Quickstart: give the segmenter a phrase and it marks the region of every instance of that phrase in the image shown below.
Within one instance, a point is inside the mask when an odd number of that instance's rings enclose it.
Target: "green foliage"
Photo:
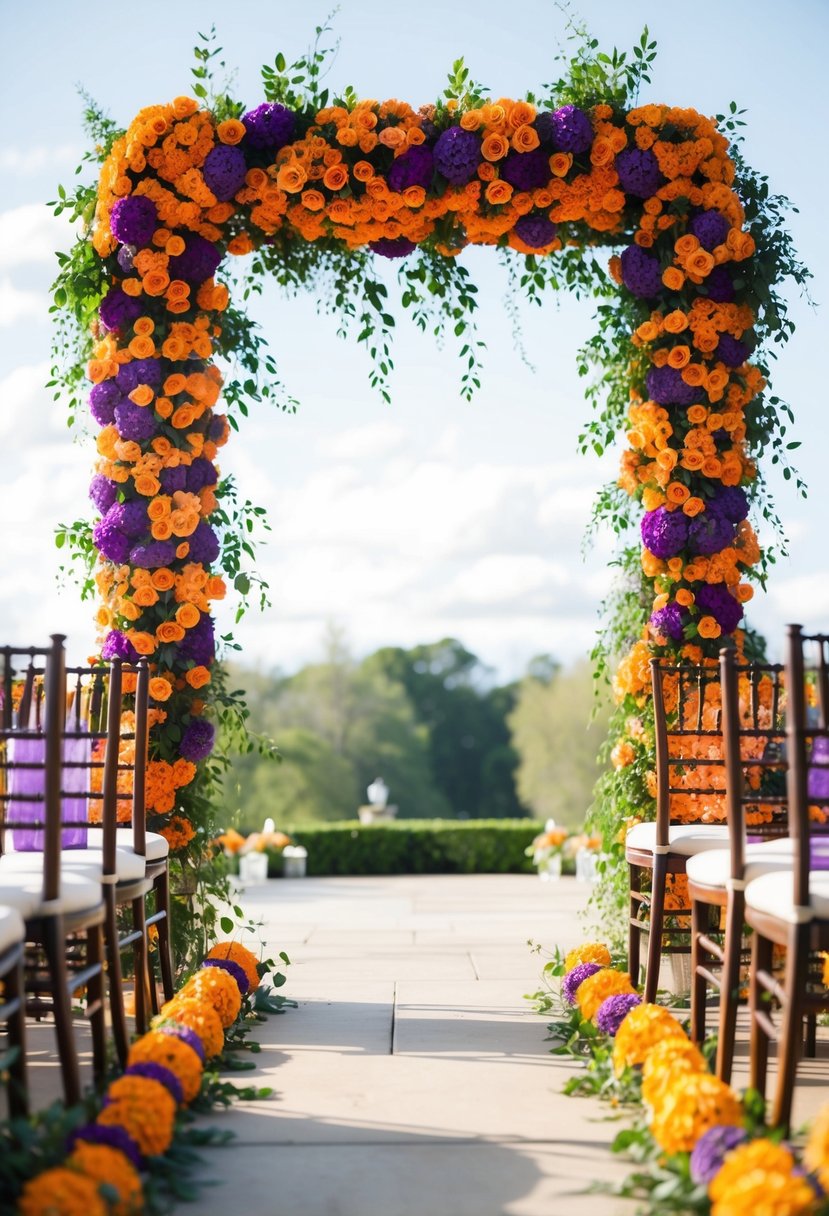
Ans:
[[[641,85],[650,82],[650,69],[656,58],[656,42],[650,39],[649,28],[645,26],[639,40],[629,54],[614,47],[610,55],[599,50],[599,44],[580,17],[575,14],[569,2],[558,0],[556,7],[566,16],[565,35],[570,48],[561,47],[555,58],[561,69],[561,76],[545,89],[551,96],[553,105],[574,104],[587,109],[601,101],[623,109],[636,103]]]

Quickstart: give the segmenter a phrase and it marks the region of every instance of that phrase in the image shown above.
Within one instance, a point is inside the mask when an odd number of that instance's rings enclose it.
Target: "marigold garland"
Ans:
[[[188,1044],[170,1035],[151,1030],[132,1045],[128,1055],[127,1066],[144,1061],[159,1064],[173,1072],[181,1084],[185,1103],[190,1103],[196,1096],[201,1088],[203,1065],[196,1053]]]
[[[141,1181],[137,1171],[121,1152],[108,1146],[79,1142],[67,1160],[67,1168],[75,1169],[86,1177],[115,1191],[118,1199],[111,1205],[110,1216],[135,1216],[143,1210],[143,1195]]]
[[[97,1181],[65,1166],[50,1168],[25,1183],[18,1207],[19,1216],[108,1216],[107,1205],[100,1195]]]

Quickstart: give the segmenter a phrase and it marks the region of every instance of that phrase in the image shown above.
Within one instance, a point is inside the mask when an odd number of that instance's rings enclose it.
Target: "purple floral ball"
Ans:
[[[690,616],[677,602],[671,602],[664,607],[652,613],[650,620],[651,627],[658,633],[669,637],[676,642],[682,642],[684,626]]]
[[[548,246],[556,237],[558,226],[542,214],[529,214],[519,218],[515,225],[514,232],[529,248],[542,248]]]
[[[653,367],[647,372],[646,383],[647,392],[650,399],[660,405],[669,405],[690,406],[700,399],[700,389],[685,382],[682,377],[681,371],[666,365],[660,368]]]
[[[242,996],[246,995],[249,989],[250,982],[244,970],[240,965],[229,959],[211,958],[206,958],[201,965],[204,967],[211,967],[223,970],[230,974],[236,982]]]
[[[728,303],[733,302],[735,295],[733,284],[729,270],[723,265],[716,265],[705,280],[704,287],[710,299],[716,303]]]
[[[141,1169],[142,1157],[137,1144],[124,1128],[118,1125],[107,1125],[95,1123],[89,1123],[73,1129],[67,1137],[66,1145],[68,1153],[72,1151],[78,1142],[107,1146],[122,1152],[136,1169]]]
[[[185,237],[185,249],[181,254],[170,258],[168,270],[171,279],[180,279],[192,284],[199,284],[213,277],[221,261],[222,256],[217,246],[198,234],[192,233]]]
[[[117,483],[107,478],[102,474],[94,474],[89,489],[89,498],[103,517],[117,500],[118,488]]]
[[[161,470],[159,477],[160,484],[163,492],[170,495],[186,489],[188,470],[184,465],[172,468],[168,468]]]
[[[137,251],[135,247],[131,245],[122,245],[117,252],[116,259],[120,268],[127,274],[132,270],[134,262],[134,258]]]
[[[715,510],[707,509],[692,519],[689,525],[689,534],[688,547],[695,553],[706,557],[719,552],[733,543],[735,531],[734,524],[727,518]]]
[[[744,490],[736,486],[724,486],[718,490],[716,497],[712,499],[708,505],[708,510],[715,512],[731,522],[736,524],[747,518],[749,511],[748,499]]]
[[[659,294],[662,288],[661,269],[658,259],[636,244],[627,247],[621,254],[621,263],[622,279],[625,287],[639,298],[649,298]]]
[[[115,407],[123,401],[124,397],[115,380],[109,379],[94,385],[90,392],[88,401],[91,414],[100,427],[104,427],[115,423]]]
[[[724,634],[732,634],[737,627],[744,614],[742,605],[731,595],[725,584],[705,584],[695,593],[696,605],[702,614],[708,614],[714,617]]]
[[[122,439],[139,443],[148,439],[155,434],[156,428],[153,410],[146,407],[138,406],[127,398],[115,407],[115,424]]]
[[[590,120],[584,111],[574,105],[565,105],[552,113],[552,139],[556,150],[577,154],[587,151],[592,145],[594,134]]]
[[[198,525],[195,531],[189,538],[190,549],[189,556],[190,561],[210,566],[217,560],[220,550],[219,540],[215,532],[209,524],[202,520]]]
[[[214,414],[210,421],[208,429],[208,435],[211,440],[218,441],[222,436],[225,428],[226,416],[219,414]]]
[[[720,338],[714,355],[728,367],[733,368],[741,367],[749,359],[750,351],[748,345],[742,341],[735,339],[727,333],[723,333]]]
[[[136,319],[142,314],[143,306],[139,299],[129,296],[118,285],[110,288],[106,296],[104,296],[99,307],[99,318],[102,325],[107,331],[124,331],[132,326]]]
[[[264,103],[242,116],[242,121],[246,129],[245,143],[252,149],[276,152],[294,139],[296,122],[294,113],[281,104],[275,103]]]
[[[747,1140],[747,1132],[738,1126],[717,1125],[708,1129],[697,1142],[690,1156],[690,1168],[692,1180],[699,1186],[707,1186],[721,1169],[725,1156]]]
[[[581,983],[590,976],[603,969],[596,963],[585,962],[577,965],[563,977],[561,988],[562,995],[569,1005],[576,1005],[576,992]]]
[[[218,475],[216,468],[211,461],[203,457],[196,457],[186,471],[186,489],[192,493],[197,493],[204,487],[217,485]]]
[[[117,200],[113,206],[110,218],[111,232],[119,242],[140,248],[149,245],[157,226],[158,215],[155,203],[145,196],[133,195]]]
[[[110,511],[106,516],[97,522],[93,529],[92,539],[95,546],[103,556],[114,563],[119,565],[124,563],[128,557],[131,543],[130,539],[110,519]]]
[[[161,1033],[181,1039],[194,1051],[203,1064],[205,1060],[205,1053],[203,1044],[198,1034],[189,1027],[171,1020],[158,1025],[157,1030]]]
[[[138,657],[137,652],[127,637],[120,630],[110,630],[104,642],[101,653],[104,660],[120,659],[127,662],[135,662]]]
[[[709,252],[725,241],[730,227],[726,218],[719,212],[715,210],[708,210],[696,213],[691,219],[688,226],[690,233],[698,239],[702,247]]]
[[[127,395],[140,385],[145,384],[154,389],[158,388],[162,382],[163,374],[161,360],[154,358],[136,359],[121,365],[115,378],[116,383],[123,394]]]
[[[392,260],[405,257],[414,252],[417,246],[407,238],[402,236],[394,239],[383,237],[369,243],[369,246],[374,253]]]
[[[622,150],[615,158],[615,168],[618,174],[620,186],[625,193],[642,199],[648,199],[654,195],[664,182],[657,159],[653,152],[634,147]]]
[[[608,997],[600,1006],[596,1016],[596,1024],[599,1030],[608,1035],[615,1036],[622,1022],[631,1009],[641,1004],[641,997],[634,993],[623,993]]]
[[[202,170],[206,185],[219,201],[229,201],[244,184],[247,171],[247,166],[244,154],[240,148],[221,144],[214,147],[207,155]]]
[[[130,562],[134,565],[146,569],[155,569],[169,566],[175,559],[176,544],[170,540],[164,541],[154,541],[134,546],[129,553]]]
[[[531,125],[535,130],[540,140],[541,144],[552,144],[554,131],[553,113],[549,111],[544,111],[538,114]]]
[[[538,148],[527,152],[511,151],[500,164],[500,176],[517,190],[523,192],[546,187],[550,181],[549,157],[542,149]]]
[[[212,618],[204,613],[197,624],[187,631],[178,648],[179,658],[183,663],[190,659],[197,666],[209,666],[215,657],[215,649],[214,626]]]
[[[109,510],[107,518],[127,536],[132,538],[142,535],[147,529],[148,523],[147,506],[143,500],[132,500],[122,503],[117,503]]]
[[[153,1061],[140,1061],[127,1067],[124,1071],[124,1075],[134,1075],[157,1081],[169,1091],[177,1106],[182,1105],[184,1097],[182,1085],[177,1076],[169,1069]]]
[[[434,169],[434,159],[432,151],[426,144],[411,147],[394,161],[387,174],[387,183],[390,190],[400,192],[412,186],[420,186],[427,190],[431,183]]]
[[[681,511],[668,511],[665,506],[661,506],[652,511],[646,512],[641,521],[640,528],[642,541],[646,548],[656,557],[663,560],[676,556],[685,548],[688,542],[688,517]]]
[[[202,718],[194,718],[185,729],[179,747],[179,754],[185,759],[194,763],[201,761],[211,754],[215,740],[215,729],[211,723]]]
[[[451,126],[440,135],[434,147],[434,164],[438,171],[450,184],[458,186],[466,185],[475,175],[480,161],[480,138],[473,132],[465,130],[459,126]]]

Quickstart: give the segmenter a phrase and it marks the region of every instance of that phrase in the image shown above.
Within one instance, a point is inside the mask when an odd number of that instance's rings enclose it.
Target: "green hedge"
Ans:
[[[308,851],[308,874],[312,876],[429,873],[535,872],[531,860],[523,852],[543,826],[531,820],[404,820],[364,826],[352,821],[290,826],[285,829],[295,843],[304,845]]]

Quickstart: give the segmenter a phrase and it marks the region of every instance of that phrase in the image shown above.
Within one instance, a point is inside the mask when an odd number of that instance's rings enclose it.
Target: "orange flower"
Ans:
[[[505,157],[509,151],[509,142],[503,135],[493,132],[488,135],[484,140],[481,147],[481,152],[484,158],[490,162],[495,162]]]
[[[156,649],[156,642],[152,635],[146,632],[129,630],[126,635],[137,652],[141,655],[151,656]]]
[[[185,629],[192,628],[197,624],[201,618],[201,614],[197,608],[189,603],[184,603],[176,610],[176,621]]]
[[[156,637],[159,642],[164,644],[181,641],[185,635],[185,631],[179,623],[175,621],[165,621],[156,628]]]
[[[685,501],[682,508],[685,515],[693,518],[705,509],[705,505],[702,499],[693,495]]]
[[[204,666],[199,665],[188,670],[185,676],[187,683],[194,689],[198,689],[210,683],[211,677],[209,670]]]
[[[232,145],[238,144],[244,137],[246,133],[246,129],[243,123],[236,119],[227,119],[218,124],[216,128],[216,133],[220,141],[225,144]]]
[[[540,141],[538,134],[532,126],[527,123],[517,127],[510,142],[513,149],[521,153],[528,152],[533,150],[539,147]]]
[[[153,700],[163,702],[168,700],[172,692],[171,686],[168,680],[162,677],[153,677],[149,683],[149,695]]]
[[[662,273],[662,282],[669,290],[680,291],[685,281],[685,276],[682,271],[675,267],[669,267]]]
[[[678,345],[671,348],[668,357],[668,366],[675,369],[680,370],[689,364],[691,352],[687,345]]]
[[[175,577],[170,570],[164,568],[160,568],[151,574],[152,585],[159,591],[165,592],[171,590],[175,584]]]
[[[684,504],[690,496],[690,492],[686,486],[680,482],[673,481],[667,487],[666,494],[668,501],[680,505]]]
[[[489,203],[495,205],[505,204],[512,197],[513,189],[511,185],[505,181],[497,179],[488,184],[485,196]]]
[[[713,616],[705,615],[700,618],[697,626],[699,635],[704,638],[709,639],[718,638],[721,634],[721,628]]]
[[[277,184],[280,189],[290,194],[300,193],[307,179],[307,173],[300,163],[294,161],[282,165],[277,174]]]
[[[348,167],[341,163],[337,163],[329,167],[326,171],[323,177],[323,185],[329,190],[333,192],[337,192],[343,189],[348,183]]]
[[[564,177],[569,171],[573,162],[573,156],[569,153],[560,152],[552,155],[549,159],[549,165],[551,173],[556,177]]]

